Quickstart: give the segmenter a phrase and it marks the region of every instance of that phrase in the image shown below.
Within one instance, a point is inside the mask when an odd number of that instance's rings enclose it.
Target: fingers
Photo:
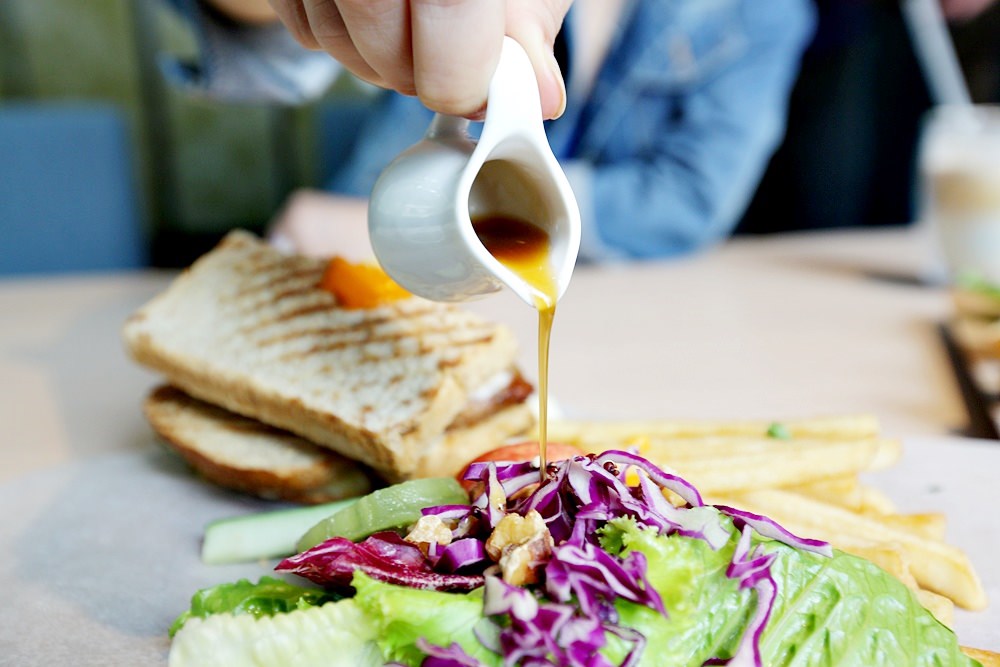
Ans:
[[[317,50],[321,47],[313,35],[302,0],[268,0],[282,22],[296,40],[305,47],[309,49]]]
[[[337,5],[344,25],[356,52],[377,75],[385,86],[407,95],[416,95],[408,0],[338,0]]]
[[[506,32],[523,47],[532,63],[538,83],[544,119],[555,118],[561,115],[565,109],[566,99],[566,90],[563,77],[553,53],[554,41],[573,0],[507,0],[506,23]]]
[[[959,21],[971,19],[979,14],[992,4],[994,0],[942,0],[941,3],[942,10],[946,18]]]
[[[414,78],[417,92],[422,102],[431,109],[453,115],[472,115],[481,110],[486,100],[489,82],[498,62],[505,30],[505,0],[411,0]]]
[[[495,70],[505,33],[522,44],[532,63],[538,82],[544,118],[560,116],[565,106],[565,85],[553,54],[553,43],[572,0],[270,0],[281,20],[305,47],[327,51],[355,75],[369,82],[410,95],[417,95],[429,109],[451,115],[476,116],[484,109],[490,78]]]
[[[355,44],[341,11],[339,4],[351,4],[344,2],[339,3],[334,0],[300,0],[306,14],[312,35],[321,47],[358,77],[371,83],[385,87],[386,83],[379,73],[367,62]]]

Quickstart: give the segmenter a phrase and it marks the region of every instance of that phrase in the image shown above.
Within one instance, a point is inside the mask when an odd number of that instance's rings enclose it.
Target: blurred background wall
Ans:
[[[209,247],[228,229],[242,227],[260,231],[292,188],[322,183],[329,150],[344,150],[353,135],[329,101],[353,95],[349,87],[336,90],[319,103],[298,107],[220,103],[198,98],[169,86],[159,74],[156,57],[164,50],[184,55],[196,49],[190,29],[157,0],[5,0],[0,3],[0,235],[0,273],[110,268],[148,263],[158,266],[182,266]]]
[[[349,151],[366,104],[347,80],[318,102],[300,107],[215,103],[172,88],[160,75],[156,59],[162,51],[190,55],[196,47],[189,29],[159,0],[0,0],[0,274],[186,265],[234,226],[261,231],[293,188],[322,185],[341,154]],[[788,134],[739,230],[744,233],[765,233],[805,228],[903,224],[912,221],[912,171],[921,115],[930,103],[895,2],[888,0],[818,0],[821,23],[792,98]],[[972,22],[952,28],[976,101],[1000,103],[1000,7],[1000,2]]]
[[[816,36],[804,56],[799,78],[792,92],[785,141],[773,157],[754,198],[736,232],[750,235],[811,229],[900,225],[912,223],[916,215],[915,172],[922,118],[931,106],[931,99],[897,0],[817,0],[819,20]],[[1000,103],[1000,3],[996,3],[972,20],[951,24],[950,29],[974,103]]]

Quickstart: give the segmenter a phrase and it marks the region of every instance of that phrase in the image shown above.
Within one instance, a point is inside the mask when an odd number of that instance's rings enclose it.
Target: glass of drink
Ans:
[[[920,219],[931,228],[944,271],[951,281],[984,281],[1000,287],[1000,106],[942,106],[930,112],[924,128],[920,156]]]

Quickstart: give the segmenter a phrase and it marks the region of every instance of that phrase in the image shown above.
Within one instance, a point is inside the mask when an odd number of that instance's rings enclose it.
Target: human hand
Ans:
[[[973,18],[987,9],[996,0],[941,0],[942,11],[945,17],[950,20],[968,20]]]
[[[431,110],[452,115],[476,117],[484,108],[489,81],[496,67],[504,35],[512,36],[525,49],[532,63],[538,83],[545,119],[559,116],[565,107],[565,84],[553,54],[553,43],[572,0],[269,0],[294,37],[307,48],[325,50],[358,77],[376,85],[417,97]]]
[[[367,228],[367,202],[363,199],[332,195],[321,191],[303,189],[293,193],[273,220],[268,233],[268,241],[280,250],[313,257],[328,258],[337,255],[353,261],[366,261],[374,259]]]
[[[204,2],[231,19],[237,22],[258,25],[277,22],[277,16],[267,0],[204,0]]]

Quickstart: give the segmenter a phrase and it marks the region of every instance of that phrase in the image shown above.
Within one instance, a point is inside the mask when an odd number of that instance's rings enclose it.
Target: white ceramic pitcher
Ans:
[[[438,301],[463,301],[496,292],[505,285],[534,307],[533,293],[523,280],[495,259],[480,242],[471,224],[474,216],[503,215],[530,222],[546,231],[550,238],[550,255],[559,297],[569,284],[581,241],[579,208],[565,175],[551,151],[545,135],[536,80],[528,56],[517,42],[508,37],[504,42],[499,64],[490,84],[484,124],[478,143],[467,135],[468,120],[438,114],[423,139],[396,158],[379,177],[369,201],[368,222],[371,241],[378,262],[395,281],[414,294]]]

